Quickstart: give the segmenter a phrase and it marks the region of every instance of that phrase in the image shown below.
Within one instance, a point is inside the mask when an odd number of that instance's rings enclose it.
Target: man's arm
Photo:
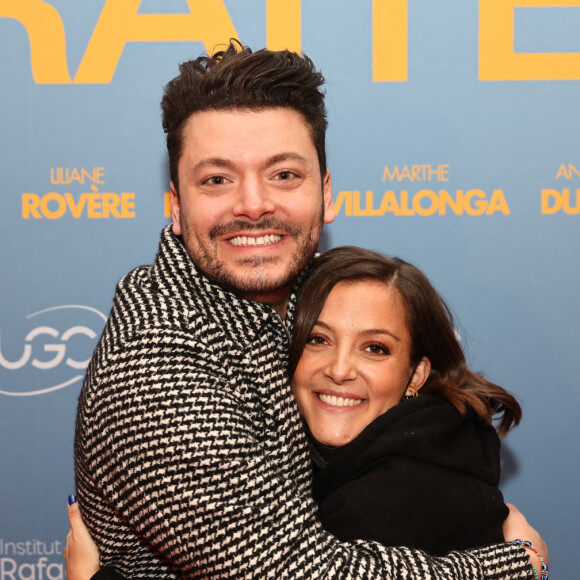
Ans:
[[[70,527],[64,551],[67,580],[123,580],[123,576],[112,567],[106,567],[99,569],[99,554],[96,546],[82,520],[77,502],[68,506]],[[537,547],[539,552],[547,557],[547,547],[539,535],[527,522],[525,518],[514,506],[510,504],[510,514],[506,520],[506,531],[515,538],[527,538],[532,539],[533,545]],[[538,578],[541,574],[539,567],[537,567]]]
[[[184,331],[154,329],[140,333],[116,352],[108,353],[100,369],[91,369],[81,400],[77,436],[77,483],[90,528],[102,551],[103,563],[114,563],[122,573],[135,576],[155,575],[155,571],[138,561],[153,554],[181,575],[193,577],[238,578],[251,577],[351,579],[399,578],[476,580],[482,578],[522,579],[533,577],[525,549],[502,545],[466,553],[454,553],[445,558],[432,558],[419,551],[402,548],[387,548],[371,542],[340,543],[322,529],[315,517],[316,509],[307,486],[292,479],[275,449],[268,447],[269,434],[260,421],[260,404],[273,407],[282,418],[278,427],[283,432],[295,409],[289,388],[274,387],[267,395],[244,385],[232,385],[232,361],[221,354],[223,346],[201,344]]]

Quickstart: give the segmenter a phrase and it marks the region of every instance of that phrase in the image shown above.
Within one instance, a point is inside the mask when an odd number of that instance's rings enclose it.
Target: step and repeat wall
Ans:
[[[516,394],[524,409],[523,423],[506,439],[502,453],[502,487],[506,500],[516,504],[549,542],[553,571],[560,578],[574,578],[578,572],[580,399],[578,361],[580,347],[580,0],[85,0],[0,0],[0,503],[0,580],[64,578],[63,549],[67,529],[66,496],[74,490],[73,451],[75,409],[84,372],[110,309],[115,282],[132,267],[153,261],[161,228],[169,222],[169,181],[159,104],[164,84],[178,73],[177,65],[235,37],[252,48],[291,49],[307,53],[327,77],[328,149],[337,219],[325,229],[321,249],[349,243],[404,257],[423,269],[452,306],[471,366]]]

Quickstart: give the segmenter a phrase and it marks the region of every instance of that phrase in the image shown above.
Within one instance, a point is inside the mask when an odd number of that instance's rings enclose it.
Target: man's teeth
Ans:
[[[239,236],[229,239],[230,243],[235,246],[263,246],[273,244],[281,240],[283,236],[277,235],[266,235],[258,237]]]
[[[341,407],[351,407],[360,404],[362,401],[362,399],[346,398],[327,395],[319,393],[318,396],[321,401],[332,406]]]

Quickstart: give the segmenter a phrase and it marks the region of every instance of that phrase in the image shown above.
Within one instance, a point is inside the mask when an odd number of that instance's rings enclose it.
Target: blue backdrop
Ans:
[[[290,48],[306,52],[326,74],[329,116],[328,151],[338,219],[324,231],[323,248],[350,243],[401,256],[423,268],[454,309],[471,365],[516,394],[525,410],[521,426],[508,436],[503,451],[503,488],[506,499],[516,504],[548,541],[554,574],[563,579],[577,577],[578,564],[580,464],[576,447],[580,440],[578,359],[580,316],[578,300],[580,244],[580,0],[302,0],[0,0],[0,221],[2,281],[0,291],[0,580],[62,578],[67,496],[73,489],[72,449],[76,403],[85,367],[108,315],[116,281],[133,266],[153,261],[160,230],[168,222],[167,195],[169,183],[159,105],[163,85],[177,73],[177,64],[236,36],[253,48]]]

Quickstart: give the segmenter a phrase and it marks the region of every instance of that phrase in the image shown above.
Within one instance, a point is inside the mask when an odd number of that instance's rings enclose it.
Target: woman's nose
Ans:
[[[334,382],[338,384],[351,381],[356,378],[356,367],[354,359],[352,355],[349,351],[341,350],[337,350],[330,359],[326,368],[325,375]]]

